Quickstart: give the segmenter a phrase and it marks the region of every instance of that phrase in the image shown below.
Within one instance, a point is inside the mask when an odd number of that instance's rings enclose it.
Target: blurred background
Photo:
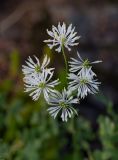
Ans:
[[[105,0],[101,1],[89,0],[12,0],[1,0],[0,3],[0,160],[72,160],[118,160],[118,77],[118,44],[117,46],[118,38],[117,32],[118,26],[118,0]],[[67,57],[76,57],[76,50],[78,50],[83,58],[88,58],[92,61],[97,60],[103,60],[103,63],[94,66],[94,70],[97,74],[99,79],[102,83],[100,87],[100,91],[96,96],[91,95],[86,98],[81,103],[76,106],[79,116],[72,119],[65,123],[63,123],[58,117],[55,121],[50,117],[46,111],[47,106],[44,100],[41,98],[36,102],[32,101],[28,95],[23,92],[24,90],[22,70],[22,64],[24,64],[27,57],[29,56],[37,55],[41,60],[45,52],[51,57],[51,66],[55,66],[56,70],[55,77],[59,76],[63,85],[59,87],[60,91],[65,84],[64,64],[62,55],[50,50],[43,42],[48,36],[45,29],[51,29],[52,24],[57,25],[59,21],[76,26],[76,30],[81,37],[80,44],[69,53],[67,52]]]

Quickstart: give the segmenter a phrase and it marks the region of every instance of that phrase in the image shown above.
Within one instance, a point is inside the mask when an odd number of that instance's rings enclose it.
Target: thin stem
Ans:
[[[94,159],[91,152],[89,148],[88,149],[88,156],[89,160],[94,160]]]
[[[64,46],[62,44],[62,51],[65,63],[66,71],[66,75],[68,71],[68,65],[66,57],[64,50]]]

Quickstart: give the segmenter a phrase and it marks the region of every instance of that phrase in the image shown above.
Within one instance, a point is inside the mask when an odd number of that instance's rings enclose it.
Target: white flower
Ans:
[[[48,73],[52,73],[50,72],[54,69],[53,68],[49,68],[49,69],[46,68],[50,61],[50,58],[47,57],[47,55],[45,55],[44,59],[41,65],[39,60],[35,55],[34,57],[36,62],[34,62],[32,58],[29,56],[28,60],[26,61],[27,67],[26,65],[22,65],[23,69],[22,68],[23,73],[25,76],[29,76],[31,74],[35,74],[33,73],[37,74],[41,74],[40,73],[44,71],[42,70],[46,70]]]
[[[70,67],[69,71],[71,72],[75,72],[73,73],[78,72],[78,75],[82,73],[80,72],[85,72],[83,71],[87,72],[84,70],[89,69],[89,72],[90,70],[89,74],[92,76],[96,76],[96,74],[92,71],[93,70],[89,68],[92,68],[91,64],[92,65],[93,64],[102,62],[103,61],[98,61],[90,62],[88,59],[84,60],[83,60],[78,52],[77,53],[78,59],[72,58],[70,59],[73,61],[68,62],[71,64],[69,65]]]
[[[69,25],[67,29],[66,26],[66,25],[64,22],[61,27],[60,23],[58,23],[58,27],[52,26],[52,31],[49,31],[47,28],[47,32],[48,34],[52,39],[45,40],[44,42],[48,43],[48,45],[50,48],[51,50],[54,47],[58,47],[55,49],[57,52],[61,52],[63,46],[65,46],[70,52],[71,50],[71,48],[69,47],[77,45],[80,43],[76,41],[80,38],[80,36],[76,36],[77,32],[75,32],[75,28],[76,27],[72,28],[72,24]]]
[[[70,73],[68,79],[72,81],[68,83],[70,84],[69,85],[68,89],[70,89],[73,93],[73,91],[77,91],[78,98],[80,95],[80,98],[85,98],[85,95],[86,97],[88,93],[94,94],[97,93],[99,84],[101,83],[96,81],[98,80],[94,80],[92,76],[90,75],[90,71],[91,67],[90,69],[86,69],[83,73],[82,71],[81,74],[79,76],[74,74],[75,73]]]
[[[50,75],[45,69],[41,74],[37,75],[39,74],[34,74],[27,76],[24,77],[25,86],[26,88],[25,87],[25,92],[32,92],[29,94],[32,98],[32,99],[36,101],[36,99],[37,101],[41,93],[43,93],[45,99],[48,103],[49,96],[51,93],[55,93],[56,91],[54,89],[55,85],[58,85],[59,84],[59,80],[55,80],[51,82],[50,81],[53,75],[53,71]]]
[[[76,98],[75,100],[72,95],[71,97],[69,93],[69,92],[64,89],[62,93],[58,92],[52,96],[51,96],[49,100],[49,104],[53,106],[48,109],[48,110],[52,117],[54,117],[54,119],[55,119],[57,115],[61,110],[61,115],[62,121],[66,121],[67,123],[68,117],[71,118],[73,114],[77,114],[77,112],[72,106],[73,103],[78,103],[78,99]]]

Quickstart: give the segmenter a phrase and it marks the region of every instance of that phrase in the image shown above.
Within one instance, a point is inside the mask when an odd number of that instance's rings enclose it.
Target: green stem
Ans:
[[[62,44],[62,51],[65,63],[66,71],[66,75],[68,71],[68,65],[66,57],[64,50],[64,46]]]
[[[88,151],[88,156],[89,160],[94,160],[94,159],[90,150],[89,148]]]

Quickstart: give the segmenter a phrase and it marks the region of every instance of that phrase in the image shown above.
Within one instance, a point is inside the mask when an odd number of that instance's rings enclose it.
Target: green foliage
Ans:
[[[108,159],[117,160],[118,158],[118,153],[117,155],[118,147],[118,114],[114,112],[112,107],[113,107],[109,101],[108,102],[108,112],[109,116],[100,116],[98,120],[99,126],[99,130],[98,132],[100,140],[102,144],[102,150],[98,150],[94,152],[95,159],[97,160],[101,159],[102,160],[110,160]]]

